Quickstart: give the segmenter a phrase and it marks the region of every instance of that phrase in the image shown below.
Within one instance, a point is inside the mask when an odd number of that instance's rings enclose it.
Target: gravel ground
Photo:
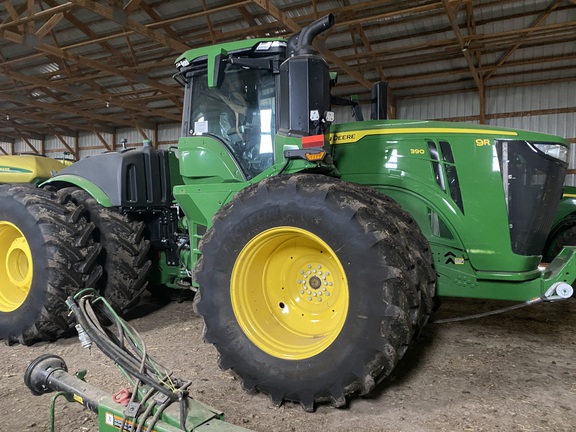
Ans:
[[[345,410],[322,405],[313,413],[306,413],[297,405],[291,403],[277,408],[263,394],[250,395],[242,391],[238,382],[228,373],[217,368],[217,354],[213,347],[202,342],[202,319],[193,313],[191,302],[173,303],[157,308],[144,301],[131,321],[145,339],[153,356],[162,363],[173,368],[176,376],[193,380],[191,396],[226,412],[226,421],[257,431],[385,431],[404,432],[467,431],[576,431],[576,330],[572,324],[576,311],[576,300],[571,299],[565,302],[539,305],[496,316],[453,324],[430,324],[390,378],[380,385],[371,397],[353,399]],[[49,431],[49,406],[51,395],[33,396],[23,384],[23,373],[29,362],[42,354],[51,353],[64,357],[70,371],[88,369],[87,381],[111,393],[127,385],[119,371],[95,347],[90,351],[81,348],[75,337],[51,343],[40,343],[30,347],[0,345],[0,431]],[[67,403],[62,398],[56,406],[56,431],[98,431],[96,416],[79,405]],[[506,303],[465,300],[447,300],[434,318],[454,317],[504,307]]]

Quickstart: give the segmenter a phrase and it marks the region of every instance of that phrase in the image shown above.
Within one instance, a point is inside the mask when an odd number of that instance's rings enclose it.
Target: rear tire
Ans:
[[[413,282],[418,289],[420,296],[420,309],[414,317],[418,320],[414,324],[417,328],[417,336],[422,329],[433,312],[438,309],[439,299],[436,295],[436,284],[437,276],[434,267],[433,255],[428,241],[421,231],[415,219],[394,200],[370,187],[362,185],[348,183],[351,189],[364,193],[371,204],[377,207],[379,211],[392,214],[403,237],[403,242],[408,245],[408,251],[412,256],[411,261],[416,264],[409,272]]]
[[[0,185],[0,337],[9,343],[18,342],[27,345],[39,340],[53,340],[64,334],[71,326],[71,321],[65,301],[68,296],[73,295],[81,288],[93,286],[102,273],[101,267],[95,261],[101,249],[92,239],[93,224],[87,222],[82,216],[83,208],[72,203],[61,204],[54,193],[27,184],[17,185]]]
[[[76,187],[69,187],[57,191],[63,201],[69,200],[78,205],[82,205],[87,210],[86,219],[95,225],[94,236],[95,240],[102,246],[102,252],[98,258],[98,262],[103,268],[103,276],[99,280],[95,288],[100,292],[117,312],[122,313],[138,302],[140,296],[146,288],[148,283],[148,276],[151,266],[151,262],[148,258],[150,243],[144,236],[145,225],[141,222],[131,220],[126,216],[102,206],[84,190]]]
[[[329,402],[335,406],[344,406],[347,396],[368,393],[391,372],[431,312],[431,291],[424,276],[431,270],[418,271],[418,257],[409,250],[411,246],[399,216],[405,214],[399,207],[390,212],[375,204],[368,194],[352,184],[317,175],[296,175],[269,178],[242,191],[214,217],[213,226],[204,237],[200,246],[203,254],[194,272],[202,294],[195,299],[196,310],[205,320],[205,340],[214,344],[219,353],[221,367],[232,371],[239,376],[246,390],[257,390],[268,394],[277,405],[286,400],[298,402],[310,412],[318,402]]]

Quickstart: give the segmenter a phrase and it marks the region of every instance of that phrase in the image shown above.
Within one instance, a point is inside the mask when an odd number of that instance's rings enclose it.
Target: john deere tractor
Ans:
[[[334,82],[327,64],[312,45],[313,39],[335,23],[330,14],[288,39],[252,39],[187,51],[176,60],[176,80],[184,86],[182,132],[177,151],[157,150],[147,142],[141,149],[109,153],[76,162],[36,188],[22,184],[0,188],[0,312],[0,338],[27,343],[56,338],[70,328],[63,299],[84,287],[96,287],[119,312],[131,306],[148,285],[168,291],[185,290],[195,292],[194,307],[206,323],[205,339],[218,348],[220,367],[234,371],[245,389],[265,392],[277,403],[294,400],[310,411],[318,401],[342,407],[349,395],[369,393],[394,368],[430,317],[438,295],[530,302],[568,298],[576,275],[576,249],[564,248],[544,270],[538,267],[560,198],[567,165],[568,142],[561,138],[539,133],[454,123],[381,119],[376,109],[371,120],[336,125],[329,91]],[[375,91],[375,106],[384,102]]]

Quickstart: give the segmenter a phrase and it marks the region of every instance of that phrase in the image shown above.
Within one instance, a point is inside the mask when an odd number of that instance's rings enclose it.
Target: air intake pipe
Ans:
[[[294,136],[300,137],[325,133],[325,127],[320,120],[330,108],[330,83],[329,68],[326,62],[318,53],[311,44],[316,36],[334,26],[334,16],[329,14],[305,27],[299,33],[294,35],[288,40],[287,49],[287,60],[280,65],[279,118],[279,135]]]
[[[328,14],[305,27],[298,33],[291,37],[288,42],[288,57],[309,54],[317,54],[317,51],[313,48],[312,43],[316,36],[325,31],[333,27],[335,20],[333,14]]]

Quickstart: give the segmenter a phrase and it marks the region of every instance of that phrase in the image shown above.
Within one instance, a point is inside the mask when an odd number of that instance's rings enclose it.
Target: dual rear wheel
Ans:
[[[149,242],[144,237],[144,227],[142,223],[130,221],[127,217],[101,206],[83,190],[76,188],[68,188],[58,191],[45,190],[32,185],[0,185],[0,338],[10,343],[17,342],[29,344],[39,340],[54,340],[68,331],[71,326],[71,321],[65,301],[67,297],[86,287],[98,289],[118,312],[122,312],[135,302],[146,286],[148,272],[151,264],[148,258]]]
[[[196,310],[205,320],[205,339],[217,347],[221,368],[232,370],[241,380],[246,391],[257,390],[268,394],[277,405],[286,400],[298,402],[307,410],[312,410],[317,402],[328,402],[335,406],[345,405],[348,395],[369,393],[378,382],[388,375],[416,337],[432,312],[435,278],[429,246],[412,218],[395,203],[367,188],[320,176],[305,174],[270,178],[239,192],[232,202],[221,209],[201,243],[202,256],[194,272],[201,290],[195,301]]]
[[[102,274],[102,267],[96,262],[102,249],[92,238],[94,226],[82,216],[83,208],[70,203],[62,203],[55,194],[32,185],[0,185],[0,337],[9,343],[18,342],[27,344],[40,340],[54,340],[70,328],[70,321],[65,303],[66,298],[82,288],[93,286]]]

